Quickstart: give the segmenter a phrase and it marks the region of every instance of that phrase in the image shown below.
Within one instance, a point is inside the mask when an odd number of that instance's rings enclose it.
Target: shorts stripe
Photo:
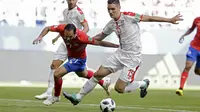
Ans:
[[[135,78],[135,75],[139,67],[138,65],[135,70],[136,71],[132,71],[131,75],[132,73],[131,82],[133,82]]]

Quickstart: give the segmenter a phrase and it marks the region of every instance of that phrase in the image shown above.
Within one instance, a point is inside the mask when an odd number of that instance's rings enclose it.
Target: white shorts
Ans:
[[[121,72],[119,77],[122,81],[126,82],[130,82],[134,81],[134,80],[136,77],[136,73],[140,65],[141,64],[137,61],[132,65],[134,65],[136,66],[128,67],[119,61],[118,57],[116,56],[118,55],[113,54],[115,55],[113,55],[107,59],[107,62],[101,66],[108,68],[112,73],[113,73],[119,70],[122,70],[122,72]]]
[[[64,42],[62,42],[55,53],[54,54],[54,58],[52,59],[56,60],[60,60],[65,61],[67,58],[67,50],[66,46]]]

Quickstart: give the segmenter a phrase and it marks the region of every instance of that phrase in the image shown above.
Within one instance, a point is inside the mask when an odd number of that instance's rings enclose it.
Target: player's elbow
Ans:
[[[50,31],[50,26],[48,26],[43,29],[46,31]]]
[[[87,26],[86,29],[86,34],[89,30],[89,26]]]
[[[89,27],[88,24],[86,24],[82,27],[84,27],[83,31],[86,33],[89,31]]]

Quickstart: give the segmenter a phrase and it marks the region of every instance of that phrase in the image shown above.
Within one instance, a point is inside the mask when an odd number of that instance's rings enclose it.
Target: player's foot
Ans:
[[[151,82],[147,79],[142,80],[146,83],[145,86],[139,88],[141,89],[140,92],[140,97],[143,98],[147,95],[147,90],[150,83]]]
[[[104,82],[102,86],[103,88],[106,92],[108,96],[110,96],[111,88],[110,89],[111,79],[109,78],[104,78],[104,80],[103,78]]]
[[[48,106],[54,104],[55,102],[59,102],[60,101],[60,97],[54,96],[52,96],[43,101],[43,105],[44,104]]]
[[[181,89],[177,89],[176,92],[177,95],[182,96],[183,96],[183,90]]]
[[[46,92],[40,95],[36,95],[35,98],[41,100],[48,99],[46,98],[53,96],[51,94],[47,94]]]
[[[73,105],[76,105],[80,102],[82,101],[76,98],[76,94],[68,94],[67,92],[63,92],[64,97],[69,100],[70,100]]]

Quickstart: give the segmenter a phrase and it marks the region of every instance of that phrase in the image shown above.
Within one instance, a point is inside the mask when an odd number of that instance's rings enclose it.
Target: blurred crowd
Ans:
[[[23,26],[27,27],[44,26],[62,23],[63,19],[62,12],[67,6],[66,0],[0,0],[0,26],[8,25],[13,26]],[[190,27],[194,18],[200,16],[200,12],[199,12],[197,7],[200,2],[200,0],[121,0],[122,11],[130,11],[135,12],[140,14],[151,15],[157,16],[170,17],[174,16],[179,13],[183,15],[184,21],[178,25],[174,25],[167,23],[140,23],[142,29],[146,29],[146,30],[155,28],[168,27],[176,29],[186,29]],[[107,0],[78,0],[78,6],[82,9],[89,24],[90,28],[103,28],[110,18],[107,12]]]

